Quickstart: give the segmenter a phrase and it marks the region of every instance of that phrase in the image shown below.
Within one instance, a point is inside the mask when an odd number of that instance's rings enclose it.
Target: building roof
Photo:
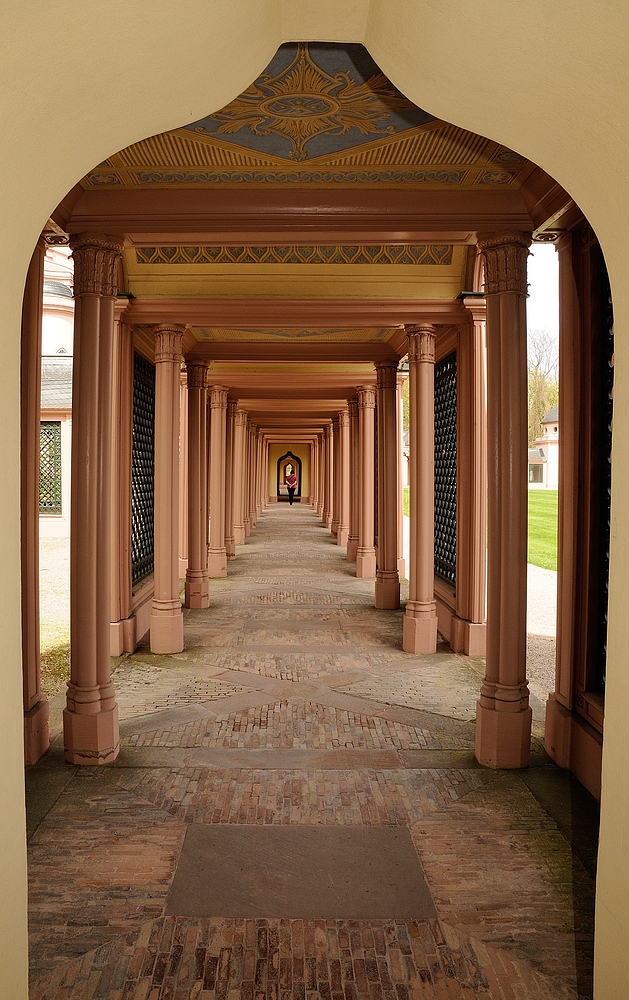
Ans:
[[[42,360],[41,395],[41,409],[71,409],[72,403],[72,370],[73,358],[69,355],[46,356]]]
[[[558,422],[558,406],[555,406],[544,416],[541,422],[543,424],[550,423],[554,423]]]
[[[536,448],[528,449],[528,459],[529,463],[532,462],[542,463],[547,461],[541,449]]]
[[[59,281],[45,279],[43,289],[45,295],[56,296],[73,299],[72,291],[69,285]]]

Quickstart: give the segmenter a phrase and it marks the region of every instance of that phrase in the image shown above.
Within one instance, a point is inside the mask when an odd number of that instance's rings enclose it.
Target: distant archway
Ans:
[[[295,502],[300,502],[302,487],[302,460],[290,451],[288,451],[277,460],[277,498],[278,502],[288,501],[288,493],[285,481],[288,474],[292,471],[297,475],[298,483],[294,498]]]

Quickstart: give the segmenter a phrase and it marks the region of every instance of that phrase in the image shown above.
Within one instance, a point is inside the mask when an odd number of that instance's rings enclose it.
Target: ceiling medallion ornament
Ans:
[[[246,127],[257,136],[276,136],[285,138],[292,146],[288,157],[294,161],[305,161],[309,155],[306,146],[311,140],[324,135],[335,136],[344,135],[356,128],[363,135],[385,135],[395,132],[396,127],[388,123],[393,112],[413,112],[417,110],[380,71],[361,82],[353,78],[349,70],[330,74],[314,62],[307,42],[297,44],[297,53],[289,66],[277,75],[265,73],[225,108],[211,115],[212,128],[200,122],[194,131],[233,134]]]

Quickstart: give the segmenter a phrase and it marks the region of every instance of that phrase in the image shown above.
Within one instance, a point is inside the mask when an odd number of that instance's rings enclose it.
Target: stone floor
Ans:
[[[114,671],[121,716],[121,753],[115,765],[99,769],[64,765],[59,737],[41,763],[27,771],[31,898],[31,1000],[204,1000],[222,998],[326,1000],[537,1000],[590,997],[597,806],[585,791],[545,757],[540,741],[541,705],[537,705],[531,768],[521,772],[494,772],[477,767],[473,753],[475,703],[483,664],[452,653],[444,643],[433,656],[415,657],[401,652],[402,613],[373,609],[373,583],[360,580],[308,506],[270,505],[223,580],[211,581],[212,603],[208,610],[186,612],[186,651],[175,656],[154,656],[143,646]],[[369,895],[371,873],[361,868],[356,842],[372,857],[395,840],[382,835],[399,827],[414,863],[391,847],[382,867],[406,865],[429,894],[425,917],[383,912]],[[261,912],[233,915],[232,898],[247,898],[247,886],[254,886]],[[263,846],[242,852],[242,827],[265,827]],[[211,857],[186,855],[186,830],[200,843],[216,841]],[[188,883],[205,916],[187,904],[180,860],[185,857]],[[305,830],[318,826],[329,832],[314,840]],[[221,826],[221,838],[211,838],[212,825]]]

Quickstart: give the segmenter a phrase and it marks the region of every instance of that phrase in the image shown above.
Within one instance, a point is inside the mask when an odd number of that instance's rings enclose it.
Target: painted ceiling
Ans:
[[[289,328],[274,330],[265,330],[257,328],[227,329],[220,328],[192,327],[192,333],[199,342],[248,342],[307,341],[313,343],[385,343],[395,332],[395,328],[325,329],[297,329]]]
[[[404,186],[499,189],[518,187],[535,168],[530,162],[502,145],[434,118],[404,97],[377,67],[363,46],[352,44],[290,43],[282,45],[263,74],[228,106],[192,124],[140,141],[108,158],[83,179],[84,188],[236,186],[246,184],[260,187],[309,186]]]

